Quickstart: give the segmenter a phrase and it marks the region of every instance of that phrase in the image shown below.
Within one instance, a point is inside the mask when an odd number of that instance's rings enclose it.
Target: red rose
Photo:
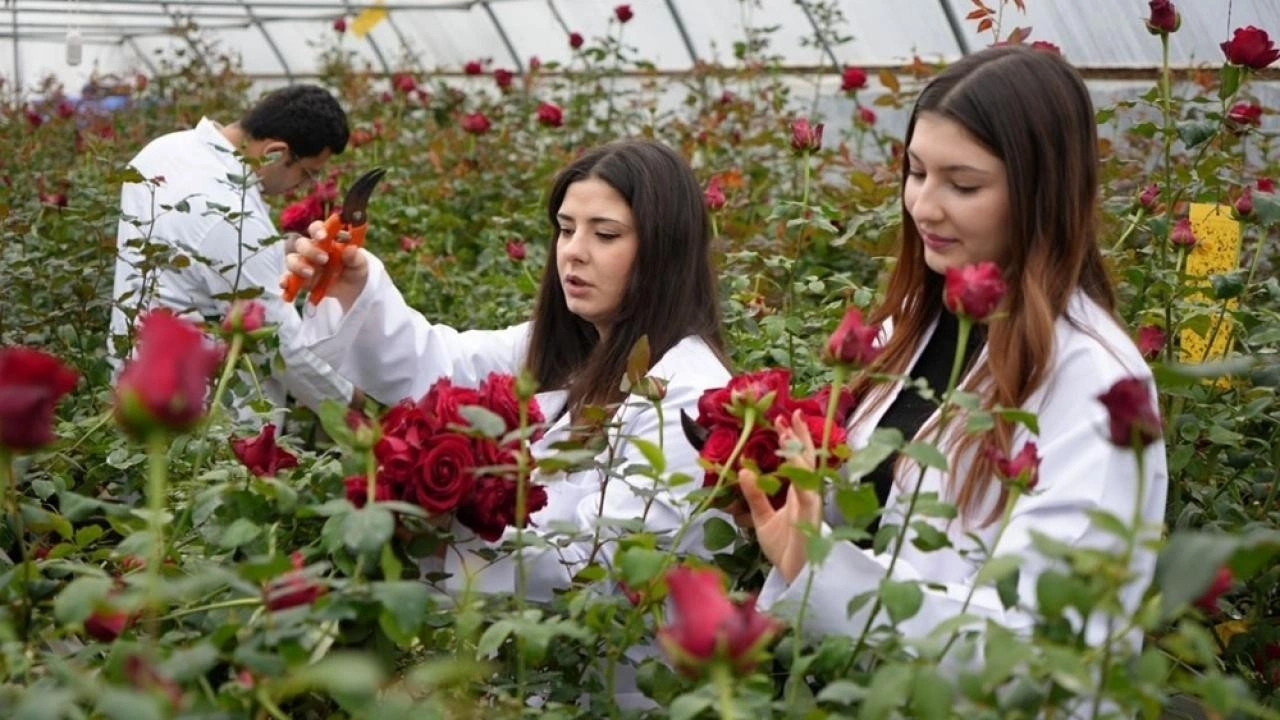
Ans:
[[[797,118],[791,122],[791,144],[794,150],[804,153],[817,151],[821,148],[824,123],[811,125],[807,118]]]
[[[333,25],[332,26],[334,31],[340,34],[345,33],[347,26],[345,18],[339,17],[333,21]]]
[[[224,332],[231,334],[239,332],[250,333],[261,329],[265,322],[266,309],[262,303],[255,301],[236,300],[224,320],[222,326]]]
[[[507,89],[513,84],[514,74],[509,70],[502,68],[498,68],[493,71],[493,75],[495,82],[500,89]]]
[[[255,475],[266,477],[274,476],[279,470],[296,467],[298,463],[297,457],[277,445],[275,441],[276,426],[267,422],[256,437],[233,439],[231,443],[235,456]]]
[[[858,120],[862,125],[871,126],[875,124],[877,119],[876,114],[870,108],[862,107],[857,111]]]
[[[1003,480],[1012,482],[1025,483],[1025,489],[1029,491],[1034,489],[1038,482],[1038,471],[1041,459],[1038,454],[1038,448],[1035,442],[1027,441],[1019,452],[1011,458],[1006,456],[1001,452],[992,448],[990,454],[995,464],[997,473]]]
[[[633,12],[629,4],[620,4],[614,8],[615,17],[619,20],[620,23],[625,23],[631,20],[634,16]]]
[[[1176,220],[1173,227],[1170,232],[1170,241],[1173,245],[1187,248],[1191,248],[1198,242],[1190,223],[1189,218],[1181,218]]]
[[[726,426],[717,428],[710,433],[700,451],[700,457],[719,466],[724,465],[729,458],[740,434],[738,430]],[[718,474],[718,470],[708,470],[703,485],[709,487],[715,484]]]
[[[405,438],[386,434],[374,445],[374,452],[378,465],[377,477],[380,483],[384,483],[394,490],[402,489],[411,479],[423,449],[410,444]]]
[[[310,604],[327,592],[327,587],[313,579],[306,576],[303,572],[305,562],[300,551],[294,551],[290,557],[293,570],[270,582],[264,590],[265,604],[270,611],[277,611]]]
[[[487,116],[480,112],[464,114],[461,122],[461,126],[464,131],[468,133],[478,135],[486,133],[491,128],[491,124]]]
[[[344,479],[345,495],[346,499],[358,508],[362,508],[368,503],[368,479],[364,476],[352,476]],[[390,484],[383,482],[381,478],[377,478],[375,482],[375,502],[386,502],[396,499],[394,491]]]
[[[993,262],[981,262],[959,268],[948,268],[945,275],[944,304],[952,313],[980,322],[988,318],[1001,302],[1007,291],[1007,287],[1002,277],[999,267]]]
[[[1257,70],[1265,68],[1280,58],[1280,51],[1275,48],[1266,31],[1253,26],[1235,29],[1231,40],[1220,45],[1229,63]]]
[[[449,378],[440,378],[428,391],[419,402],[418,406],[425,415],[428,427],[435,431],[447,430],[452,426],[469,426],[468,422],[461,414],[459,408],[465,405],[481,405],[480,394],[474,389],[454,386]]]
[[[132,618],[128,612],[108,607],[99,607],[84,622],[85,631],[92,637],[101,642],[108,643],[114,641],[131,624]]]
[[[865,323],[861,312],[857,307],[849,307],[841,321],[826,343],[823,356],[824,362],[858,368],[867,366],[878,356],[880,349],[878,342],[881,326]]]
[[[1227,114],[1227,120],[1241,127],[1248,125],[1259,126],[1261,121],[1262,107],[1256,103],[1238,102],[1231,107]]]
[[[357,148],[369,144],[374,140],[374,136],[369,130],[362,128],[356,128],[351,132],[350,141],[353,148]]]
[[[483,64],[478,60],[472,60],[464,63],[464,73],[469,76],[477,76],[483,74]]]
[[[442,514],[453,510],[473,487],[473,471],[477,464],[469,439],[463,435],[452,433],[442,433],[433,438],[431,445],[414,470],[404,490],[404,499],[419,505],[432,514]]]
[[[280,220],[281,230],[306,234],[310,225],[314,222],[324,219],[324,211],[320,198],[313,194],[306,197],[285,207],[281,213]]]
[[[821,415],[806,415],[804,419],[808,430],[816,448],[822,446],[824,435],[826,431],[826,418]],[[845,443],[846,439],[846,432],[841,422],[834,417],[826,445],[827,449],[833,449]]]
[[[772,368],[740,374],[731,378],[728,388],[732,415],[742,417],[742,410],[747,406],[762,407],[766,401],[772,406],[787,407],[790,402],[790,370],[783,368]]]
[[[1140,204],[1149,211],[1154,210],[1157,204],[1159,196],[1159,188],[1156,183],[1152,183],[1145,187],[1141,193],[1139,199]]]
[[[397,91],[403,94],[409,94],[417,88],[417,84],[416,80],[412,74],[404,72],[393,73],[391,80],[393,88]]]
[[[1159,35],[1171,33],[1177,31],[1180,25],[1180,15],[1170,0],[1149,0],[1150,16],[1145,22],[1150,33]]]
[[[1155,325],[1146,325],[1139,328],[1136,343],[1139,350],[1146,360],[1156,360],[1163,351],[1166,343],[1167,337],[1163,329]]]
[[[1268,193],[1273,193],[1275,190],[1274,181],[1268,177],[1260,177],[1256,182],[1256,187],[1259,192]]]
[[[400,237],[399,244],[403,252],[411,252],[421,246],[423,241],[419,238],[412,236],[404,235]]]
[[[500,540],[506,528],[525,523],[530,515],[545,507],[547,500],[546,491],[541,485],[526,484],[526,514],[518,520],[516,511],[517,485],[515,481],[486,475],[476,480],[471,492],[458,507],[456,516],[459,522],[469,528],[486,541],[493,542]]]
[[[1031,43],[1030,47],[1035,50],[1061,55],[1061,49],[1056,44],[1046,41],[1038,40]]]
[[[563,110],[556,104],[549,102],[541,102],[537,108],[536,113],[537,121],[542,125],[548,127],[561,127],[563,123]]]
[[[719,183],[718,176],[713,176],[710,180],[704,192],[704,200],[708,209],[713,210],[718,210],[724,207],[726,201],[726,197]]]
[[[407,398],[391,408],[383,415],[380,422],[383,438],[393,436],[406,442],[415,450],[424,449],[426,443],[436,429],[425,405],[426,396],[422,402],[416,403]],[[434,404],[436,399],[432,395]]]
[[[669,572],[666,577],[671,597],[671,611],[666,625],[659,629],[657,639],[673,663],[683,672],[693,675],[702,674],[713,660],[720,659],[728,662],[737,673],[747,673],[756,665],[758,652],[781,629],[776,620],[757,612],[754,599],[736,605],[724,591],[719,570],[680,567]]]
[[[524,242],[517,240],[507,240],[505,244],[505,251],[508,259],[514,262],[522,262],[527,256],[527,249]]]
[[[503,419],[508,431],[517,430],[520,425],[518,396],[516,392],[516,378],[509,374],[491,373],[481,384],[477,391],[477,403],[498,415]],[[546,422],[536,399],[530,397],[526,411],[526,424],[531,427],[539,426]],[[539,431],[534,434],[535,439],[540,435]]]
[[[120,374],[115,390],[117,419],[131,432],[142,434],[158,427],[180,432],[192,428],[204,414],[207,387],[222,358],[222,348],[210,345],[194,324],[178,318],[165,308],[149,312],[140,319],[136,354]]]
[[[844,426],[857,403],[857,399],[847,386],[841,386],[840,394],[836,404],[835,419],[836,423],[842,427]],[[813,399],[818,409],[818,414],[825,417],[827,406],[829,402],[832,390],[832,386],[828,384],[818,390]]]
[[[16,451],[30,451],[45,446],[56,439],[52,429],[55,407],[60,398],[70,392],[78,382],[78,373],[62,364],[60,360],[42,351],[23,347],[0,348],[0,447]]]
[[[1105,406],[1109,416],[1109,430],[1111,442],[1119,447],[1130,448],[1136,443],[1143,447],[1157,440],[1162,434],[1161,422],[1153,402],[1148,384],[1140,378],[1130,377],[1118,381],[1097,399]]]
[[[1199,598],[1195,600],[1195,604],[1207,613],[1217,613],[1220,596],[1224,594],[1231,589],[1234,579],[1231,570],[1224,566],[1219,568],[1209,586]]]
[[[542,62],[538,56],[535,55],[530,57],[528,64],[531,73],[535,73],[542,67]]]
[[[864,69],[856,67],[847,67],[842,71],[841,80],[841,90],[847,93],[853,92],[866,86],[868,77]]]
[[[1241,194],[1234,203],[1234,207],[1238,215],[1242,218],[1247,217],[1252,214],[1253,210],[1252,188],[1249,186],[1245,186]]]
[[[730,393],[727,387],[710,389],[703,392],[698,401],[698,423],[704,427],[711,428],[722,425],[735,425],[739,421],[729,412],[730,402]]]
[[[569,44],[572,49],[579,49],[584,43],[584,38],[579,32],[571,32],[569,35]]]

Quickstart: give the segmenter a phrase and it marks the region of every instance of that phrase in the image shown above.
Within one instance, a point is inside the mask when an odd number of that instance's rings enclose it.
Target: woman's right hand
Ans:
[[[287,274],[281,278],[280,285],[282,289],[287,286],[290,276],[301,278],[303,290],[310,290],[328,260],[328,256],[319,243],[327,238],[323,222],[316,221],[309,228],[309,237],[298,237],[293,246],[293,251],[286,254]],[[368,277],[369,261],[359,247],[349,245],[343,248],[341,256],[342,266],[328,286],[326,296],[335,298],[339,301],[344,311],[348,310],[363,290]],[[347,240],[343,231],[338,238],[340,243]]]

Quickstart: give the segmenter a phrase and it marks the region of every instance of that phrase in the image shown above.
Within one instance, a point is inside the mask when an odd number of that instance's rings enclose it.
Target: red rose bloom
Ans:
[[[714,211],[723,208],[726,202],[726,197],[720,185],[718,176],[713,176],[710,180],[704,192],[704,200],[707,208]]]
[[[1226,566],[1218,568],[1210,585],[1200,597],[1195,601],[1195,605],[1208,613],[1212,614],[1217,612],[1220,597],[1231,589],[1234,579],[1231,570]]]
[[[876,122],[877,118],[875,112],[869,108],[863,107],[858,109],[857,116],[860,123],[866,126],[873,126]]]
[[[1260,177],[1256,182],[1256,187],[1259,192],[1268,193],[1273,193],[1275,190],[1274,181],[1268,177]]]
[[[1167,34],[1177,31],[1180,25],[1180,15],[1170,0],[1149,0],[1150,15],[1146,21],[1147,29],[1153,34]]]
[[[944,305],[952,312],[980,322],[988,318],[995,310],[1003,299],[1008,290],[998,266],[991,262],[982,262],[959,268],[948,268],[946,272],[944,292]]]
[[[732,378],[727,386],[731,407],[740,408],[746,405],[760,406],[766,398],[772,396],[772,406],[786,407],[790,400],[790,370],[783,368],[771,368],[753,372],[740,374]],[[736,416],[741,416],[740,412],[731,412]]]
[[[569,44],[572,49],[579,49],[584,43],[584,38],[581,33],[575,32],[571,32],[569,35]]]
[[[431,446],[415,468],[404,490],[404,499],[419,505],[432,514],[441,514],[453,511],[473,486],[473,470],[477,465],[469,439],[461,434],[443,433],[434,437]]]
[[[1144,447],[1157,440],[1162,434],[1161,422],[1153,402],[1147,382],[1140,378],[1130,377],[1116,381],[1098,400],[1105,406],[1109,416],[1110,442],[1120,447],[1129,448],[1134,446],[1135,442]]]
[[[563,110],[556,104],[549,102],[541,102],[537,108],[536,113],[537,121],[542,125],[548,127],[561,127],[563,123]]]
[[[517,240],[507,240],[505,244],[505,251],[508,259],[514,262],[522,262],[527,256],[527,249],[524,242]]]
[[[237,300],[232,306],[222,324],[223,331],[229,334],[238,332],[251,333],[262,328],[265,323],[266,307],[258,301],[251,301]]]
[[[668,572],[666,579],[670,589],[671,609],[667,624],[658,631],[658,640],[672,662],[686,674],[701,675],[715,658],[728,661],[737,673],[747,673],[755,666],[757,653],[780,629],[778,621],[756,611],[754,598],[738,605],[733,602],[724,590],[719,571],[712,569],[698,569],[680,567]]]
[[[56,358],[39,350],[22,347],[0,348],[0,447],[17,451],[30,451],[45,446],[56,439],[52,429],[55,407],[60,398],[70,392],[77,383],[78,373],[64,365]]]
[[[868,77],[864,69],[856,67],[847,67],[842,71],[841,80],[841,90],[847,93],[853,92],[866,86]]]
[[[130,614],[124,611],[105,607],[95,610],[84,622],[85,631],[92,637],[101,642],[108,643],[114,641],[131,624],[132,618]]]
[[[704,427],[712,428],[718,425],[734,425],[739,421],[729,412],[730,402],[730,396],[728,387],[707,389],[700,397],[698,403],[698,423]]]
[[[1235,29],[1231,40],[1220,45],[1229,63],[1257,70],[1265,68],[1280,58],[1280,51],[1275,48],[1266,31],[1253,26]]]
[[[1234,207],[1238,215],[1242,218],[1250,216],[1253,210],[1252,188],[1249,186],[1245,186],[1241,194],[1234,203]]]
[[[121,373],[115,389],[117,418],[130,431],[141,434],[158,427],[180,432],[192,428],[204,414],[206,389],[222,358],[222,348],[210,345],[195,324],[178,318],[165,308],[149,312],[140,319],[136,354]]]
[[[804,153],[817,151],[821,148],[824,123],[811,124],[807,118],[797,118],[791,122],[791,144],[794,150]]]
[[[524,518],[516,519],[517,485],[515,481],[503,478],[487,476],[476,480],[471,492],[458,508],[456,517],[460,523],[469,528],[486,541],[493,542],[500,540],[506,528],[525,523],[530,515],[545,507],[547,500],[546,490],[537,484],[528,484],[526,488],[526,512]]]
[[[823,357],[824,361],[830,364],[837,364],[853,367],[864,367],[874,361],[880,351],[878,341],[880,326],[865,323],[861,312],[857,307],[849,307],[839,325],[826,342]]]
[[[296,467],[298,463],[297,457],[277,445],[275,441],[276,426],[267,422],[256,437],[233,439],[231,443],[235,456],[255,475],[266,477],[274,476],[279,470]]]
[[[468,422],[461,414],[459,408],[465,405],[481,405],[480,395],[475,389],[456,386],[447,378],[441,378],[431,387],[418,404],[420,410],[425,414],[428,427],[433,431],[449,430],[451,426],[469,426]]]
[[[327,588],[312,578],[307,577],[303,572],[305,562],[300,551],[295,551],[290,555],[293,570],[270,582],[264,590],[266,607],[272,612],[310,604],[327,592]]]
[[[520,426],[519,411],[519,401],[515,389],[515,377],[509,374],[491,373],[481,384],[477,391],[477,403],[502,417],[508,431],[516,430]],[[526,412],[526,422],[530,427],[542,425],[545,419],[536,400],[530,398]]]
[[[512,71],[502,68],[498,68],[493,71],[493,75],[495,82],[499,88],[504,90],[510,88],[513,83],[514,77]]]
[[[633,12],[629,4],[620,4],[614,8],[615,17],[619,20],[620,23],[626,23],[631,20],[634,16]]]
[[[348,501],[358,508],[362,508],[368,503],[368,479],[364,476],[352,476],[344,479],[345,495]],[[386,502],[396,499],[395,494],[391,486],[378,478],[375,483],[375,502]]]
[[[461,126],[464,131],[471,134],[478,135],[488,132],[491,127],[491,123],[487,117],[481,112],[464,114],[461,122]]]
[[[285,231],[306,234],[310,225],[314,222],[324,219],[324,209],[320,199],[314,194],[306,197],[285,207],[281,213],[280,220],[281,229]]]
[[[465,63],[464,66],[464,74],[471,76],[477,76],[483,73],[483,66],[481,62],[477,60],[473,60]]]
[[[1038,471],[1041,459],[1038,454],[1038,448],[1035,442],[1028,440],[1017,454],[1010,458],[998,451],[993,449],[991,454],[996,466],[996,472],[1004,481],[1025,482],[1025,489],[1029,491],[1034,489],[1038,483]]]
[[[1179,218],[1175,222],[1173,227],[1170,232],[1170,241],[1173,245],[1182,247],[1191,248],[1197,243],[1197,239],[1191,226],[1189,218]]]
[[[1157,204],[1159,196],[1159,188],[1156,183],[1152,183],[1143,189],[1139,197],[1140,204],[1149,211],[1154,210]]]
[[[1035,50],[1061,55],[1061,49],[1056,44],[1046,41],[1038,40],[1031,43],[1030,47]]]
[[[1231,122],[1242,127],[1248,125],[1259,126],[1261,121],[1262,107],[1256,103],[1238,102],[1231,107],[1227,114],[1227,119]]]
[[[1161,327],[1154,325],[1146,325],[1139,328],[1136,343],[1139,350],[1145,359],[1153,360],[1159,357],[1165,346],[1167,338],[1166,334]]]
[[[332,26],[334,31],[340,34],[345,33],[347,26],[345,18],[339,17],[333,21],[333,25]]]
[[[847,386],[842,386],[837,401],[835,415],[835,421],[843,427],[856,405],[857,399]],[[818,409],[817,414],[824,417],[833,387],[828,384],[820,388],[814,395],[813,399]]]
[[[406,95],[414,91],[417,87],[417,83],[412,74],[404,72],[393,73],[391,80],[393,88],[397,91]]]

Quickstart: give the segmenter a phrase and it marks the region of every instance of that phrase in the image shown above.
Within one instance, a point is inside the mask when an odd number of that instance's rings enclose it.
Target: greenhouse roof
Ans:
[[[457,72],[468,59],[489,58],[495,66],[522,70],[531,57],[568,64],[574,56],[566,38],[573,31],[590,38],[618,33],[614,0],[391,0],[379,3],[338,0],[186,0],[181,2],[113,0],[5,0],[0,17],[0,69],[7,81],[29,86],[52,74],[74,89],[94,76],[156,70],[156,58],[167,52],[230,52],[239,56],[245,73],[262,80],[300,80],[317,74],[321,44],[335,42],[334,20],[342,17],[350,26],[341,45],[379,72],[411,69]],[[623,40],[660,71],[681,72],[703,62],[732,64],[734,44],[745,40],[745,28],[774,27],[767,50],[788,67],[800,69],[834,65],[893,66],[909,62],[915,54],[927,61],[949,60],[991,42],[990,34],[976,34],[975,0],[631,0],[634,17],[623,29]],[[1146,32],[1142,20],[1148,13],[1146,0],[1023,0],[1025,13],[1005,4],[1002,35],[1016,27],[1031,28],[1030,39],[1053,42],[1079,67],[1102,77],[1155,67],[1161,63],[1161,43]],[[1234,27],[1254,25],[1280,35],[1280,0],[1185,0],[1177,3],[1183,27],[1170,37],[1170,62],[1178,66],[1217,65],[1221,60],[1220,44]],[[78,65],[68,64],[68,33],[79,34],[82,58]],[[840,18],[832,24],[823,17],[834,8]],[[828,41],[832,30],[849,42]],[[985,0],[988,7],[1001,8],[1000,0]]]

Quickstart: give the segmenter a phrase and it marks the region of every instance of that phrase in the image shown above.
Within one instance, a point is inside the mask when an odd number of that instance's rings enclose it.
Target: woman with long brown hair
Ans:
[[[1114,445],[1107,435],[1108,414],[1098,398],[1120,379],[1136,377],[1152,390],[1151,372],[1114,314],[1114,296],[1097,243],[1098,166],[1094,112],[1085,84],[1075,70],[1057,54],[1019,46],[997,46],[963,58],[935,77],[920,94],[907,127],[902,185],[903,238],[882,307],[869,319],[884,323],[883,348],[870,370],[927,383],[939,395],[947,388],[954,359],[963,353],[961,389],[977,396],[983,408],[1021,408],[1038,416],[1038,434],[998,415],[990,433],[967,434],[964,413],[955,413],[944,428],[937,404],[898,382],[854,388],[865,397],[849,424],[849,443],[855,450],[867,444],[873,429],[894,428],[908,440],[939,438],[948,469],[925,468],[892,456],[861,480],[874,484],[883,507],[882,523],[901,528],[909,499],[932,492],[957,508],[954,519],[912,516],[906,536],[881,553],[840,541],[822,564],[809,565],[802,550],[806,538],[796,525],[841,522],[830,508],[823,518],[818,494],[793,488],[784,507],[774,511],[748,471],[740,478],[750,511],[739,520],[755,527],[763,551],[775,565],[760,599],[780,611],[793,610],[809,590],[808,630],[860,636],[875,603],[849,613],[850,599],[878,589],[892,562],[894,579],[927,581],[920,611],[897,625],[908,636],[925,636],[942,621],[965,612],[1023,630],[1033,622],[1038,576],[1053,564],[1033,547],[1033,532],[1068,546],[1124,551],[1122,540],[1096,521],[1090,510],[1140,519],[1146,537],[1161,528],[1167,484],[1164,444],[1157,440],[1144,449],[1145,477],[1139,478],[1134,450]],[[943,305],[946,271],[993,262],[1009,290],[997,312],[960,347],[959,319]],[[992,585],[975,587],[980,567],[990,555],[1019,557],[1018,604],[1006,608]],[[1026,448],[1035,441],[1024,461],[1039,456],[1035,491],[1012,494],[997,470],[997,458],[1012,458]],[[1125,608],[1135,610],[1153,574],[1155,554],[1141,543],[1131,551],[1131,572],[1138,578],[1120,593]],[[1097,612],[1089,618],[1086,637],[1100,643],[1108,630]],[[782,433],[812,448],[806,432]],[[813,463],[812,453],[802,451],[796,461]]]
[[[418,398],[441,377],[474,388],[491,372],[517,374],[524,370],[539,383],[538,403],[551,425],[530,450],[536,459],[554,454],[555,444],[579,435],[587,407],[609,408],[608,437],[615,440],[587,468],[551,473],[536,471],[533,480],[546,487],[547,507],[531,516],[538,532],[556,532],[555,546],[522,547],[529,597],[547,599],[591,559],[608,563],[618,523],[642,520],[646,530],[660,537],[671,533],[689,517],[682,499],[695,485],[655,488],[652,480],[623,474],[626,467],[649,464],[632,437],[664,449],[668,473],[698,474],[697,454],[678,428],[681,410],[693,413],[701,392],[728,382],[710,254],[709,221],[699,183],[687,162],[667,146],[652,140],[625,140],[590,149],[564,168],[554,181],[546,209],[551,245],[531,321],[501,330],[460,331],[430,322],[407,305],[374,255],[354,247],[344,251],[342,272],[305,326],[314,350],[376,400],[390,404],[407,397]],[[508,593],[515,590],[515,565],[508,557],[491,562],[480,558],[487,544],[455,523],[455,541],[445,556],[446,587]],[[642,337],[647,337],[651,361],[647,376],[667,381],[660,405],[622,390],[631,351]],[[327,257],[313,242],[301,238],[288,260],[289,271],[309,281]],[[687,548],[701,536],[697,531],[685,534]],[[555,527],[579,529],[569,538]]]

